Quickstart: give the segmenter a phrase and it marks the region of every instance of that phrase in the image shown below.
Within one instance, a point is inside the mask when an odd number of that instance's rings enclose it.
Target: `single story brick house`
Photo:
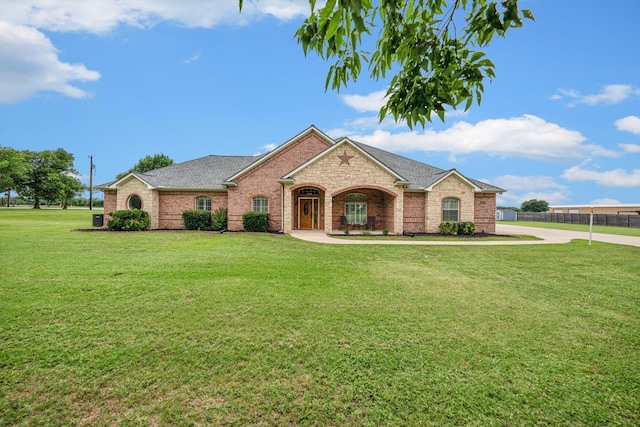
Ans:
[[[474,221],[478,232],[495,232],[496,194],[506,190],[464,176],[455,169],[444,170],[345,138],[334,140],[312,125],[272,151],[258,156],[208,156],[143,173],[131,173],[121,179],[95,187],[104,192],[105,221],[111,211],[138,208],[150,213],[150,229],[181,229],[183,210],[200,209],[214,210],[221,207],[228,208],[228,231],[242,231],[242,214],[249,211],[265,211],[270,213],[270,229],[287,233],[300,229],[318,229],[331,234],[346,227],[386,229],[392,234],[437,232],[441,221]]]

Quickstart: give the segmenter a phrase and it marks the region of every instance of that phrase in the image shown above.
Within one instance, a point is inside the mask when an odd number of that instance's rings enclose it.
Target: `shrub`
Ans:
[[[469,221],[470,222],[462,222],[458,224],[458,233],[462,235],[472,235],[476,232],[476,227],[474,223]]]
[[[457,235],[458,233],[458,223],[453,221],[445,221],[440,224],[439,229],[440,233],[444,235]]]
[[[228,212],[227,208],[218,208],[213,211],[212,216],[212,229],[216,231],[227,229]]]
[[[242,215],[243,225],[244,230],[248,232],[267,232],[269,229],[269,221],[270,217],[269,213],[265,212],[247,212]]]
[[[110,230],[117,231],[140,231],[149,227],[150,219],[148,212],[142,210],[134,209],[132,210],[120,210],[109,214],[110,218],[107,222],[107,226]]]
[[[389,230],[386,228],[385,227],[382,231],[383,235],[386,236],[389,234]]]
[[[372,235],[371,231],[367,230],[363,230],[365,231],[362,231],[361,235],[366,236],[370,236]]]
[[[182,212],[182,218],[185,229],[190,230],[209,230],[211,227],[211,212],[204,210],[186,210]]]

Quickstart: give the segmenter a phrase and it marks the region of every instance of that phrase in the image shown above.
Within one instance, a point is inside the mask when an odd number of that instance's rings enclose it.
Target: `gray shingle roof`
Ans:
[[[211,155],[142,173],[133,172],[134,174],[155,188],[177,189],[192,189],[223,190],[227,188],[221,184],[230,176],[261,158],[263,156],[227,156]],[[108,186],[114,182],[97,186],[103,188]]]
[[[182,190],[225,190],[223,183],[236,174],[269,153],[258,156],[225,156],[211,155],[143,173],[133,173],[137,176],[155,188],[160,188]],[[358,142],[349,141],[410,183],[407,189],[423,189],[431,186],[451,171],[445,170]],[[484,191],[504,192],[501,188],[477,180],[466,178]],[[96,188],[107,188],[117,181],[96,186]]]
[[[429,187],[444,177],[444,176],[452,170],[445,170],[420,162],[383,150],[355,141],[351,141],[361,149],[411,183],[407,189],[421,189]],[[503,192],[505,190],[487,183],[465,177],[478,187],[484,191],[490,191]]]

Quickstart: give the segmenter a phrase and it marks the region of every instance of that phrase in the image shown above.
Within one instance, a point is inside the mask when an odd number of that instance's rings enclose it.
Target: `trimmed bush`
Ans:
[[[227,229],[228,211],[226,208],[219,208],[214,210],[212,214],[212,229],[216,231]]]
[[[109,214],[110,218],[107,222],[108,229],[115,231],[140,231],[149,227],[150,219],[148,212],[142,210],[134,209],[132,210],[120,210]]]
[[[269,213],[265,212],[247,212],[242,215],[243,225],[244,230],[248,232],[267,232],[269,229],[269,221],[270,217]]]
[[[469,221],[470,222],[460,222],[458,225],[458,233],[462,235],[472,235],[476,232],[476,227],[474,223]]]
[[[185,229],[190,230],[207,230],[211,229],[212,220],[211,212],[204,210],[186,210],[182,212],[182,218]]]
[[[445,221],[440,224],[439,229],[440,233],[444,235],[457,235],[458,233],[458,223],[453,221]]]

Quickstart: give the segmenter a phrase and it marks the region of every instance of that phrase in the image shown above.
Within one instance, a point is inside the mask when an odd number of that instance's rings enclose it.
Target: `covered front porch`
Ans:
[[[285,197],[285,204],[289,203],[285,220],[290,226],[285,228],[284,232],[290,232],[294,230],[320,230],[327,234],[344,234],[345,230],[349,230],[349,234],[381,234],[385,231],[390,234],[401,233],[402,206],[397,205],[402,202],[402,198],[383,188],[368,187],[362,186],[345,188],[333,192],[320,186],[307,184],[291,187]]]

